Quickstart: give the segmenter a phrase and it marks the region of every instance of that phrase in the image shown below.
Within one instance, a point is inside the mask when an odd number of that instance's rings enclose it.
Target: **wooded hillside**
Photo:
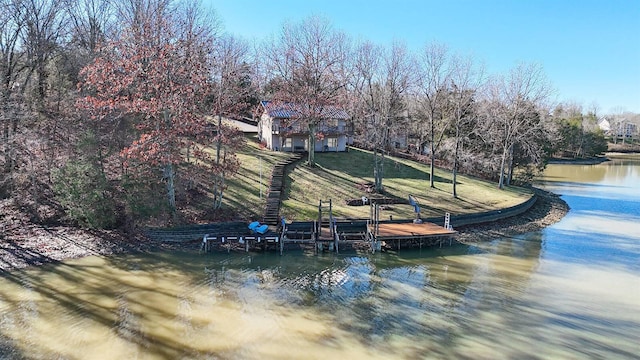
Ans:
[[[287,25],[267,43],[255,46],[222,31],[220,20],[193,1],[161,0],[0,0],[0,199],[4,213],[14,212],[40,224],[75,224],[91,228],[131,228],[141,224],[166,224],[230,218],[237,213],[225,196],[239,170],[247,146],[243,135],[220,120],[224,117],[257,117],[259,99],[303,104],[307,110],[301,120],[309,130],[309,141],[324,137],[315,130],[324,106],[338,106],[350,113],[355,143],[374,152],[371,172],[376,192],[385,192],[385,177],[394,170],[385,167],[385,156],[397,151],[431,163],[430,175],[438,164],[450,170],[453,180],[452,197],[457,197],[455,176],[459,171],[489,179],[501,188],[514,182],[525,183],[538,173],[551,156],[590,157],[606,151],[605,135],[596,124],[601,116],[594,107],[584,112],[581,105],[551,103],[552,85],[541,66],[523,63],[504,74],[486,74],[478,60],[451,52],[445,44],[431,43],[415,54],[399,41],[387,46],[365,41],[355,42],[324,18],[313,16]],[[316,161],[311,150],[307,163],[312,167]],[[432,174],[426,186],[434,186]]]

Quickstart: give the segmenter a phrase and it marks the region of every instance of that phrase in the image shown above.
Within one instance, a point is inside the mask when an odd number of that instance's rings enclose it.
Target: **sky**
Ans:
[[[389,45],[394,41],[403,41],[411,51],[419,52],[427,43],[435,41],[447,45],[452,52],[473,56],[476,61],[483,63],[489,74],[504,74],[521,62],[541,64],[555,90],[554,101],[581,104],[586,112],[596,106],[600,115],[628,111],[640,113],[640,0],[296,0],[272,0],[268,1],[238,0],[202,0],[205,7],[212,8],[227,33],[252,41],[262,41],[278,34],[285,22],[299,22],[312,15],[319,15],[328,19],[336,30],[343,31],[355,40],[369,40],[382,45]]]

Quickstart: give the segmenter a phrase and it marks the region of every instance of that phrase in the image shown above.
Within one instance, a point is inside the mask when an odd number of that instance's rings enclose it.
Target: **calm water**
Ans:
[[[640,333],[640,161],[623,160],[592,166],[551,166],[546,173],[545,187],[563,195],[572,209],[563,221],[541,232],[500,239],[477,246],[459,246],[441,250],[403,251],[399,254],[317,256],[287,251],[283,257],[273,254],[159,254],[142,256],[92,257],[10,274],[0,279],[0,348],[5,358],[68,359],[272,359],[405,359],[426,358],[593,359],[638,358]]]

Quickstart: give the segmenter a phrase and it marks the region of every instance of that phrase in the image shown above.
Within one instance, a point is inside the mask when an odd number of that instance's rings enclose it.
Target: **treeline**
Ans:
[[[414,53],[399,41],[385,47],[370,41],[352,41],[346,34],[334,29],[327,20],[319,17],[310,17],[298,23],[285,24],[278,36],[266,44],[258,59],[262,62],[265,82],[262,93],[283,102],[305,104],[301,118],[306,121],[309,129],[309,143],[314,144],[317,135],[323,137],[316,131],[326,105],[345,107],[353,117],[356,142],[375,151],[373,173],[376,191],[384,191],[384,155],[395,148],[411,148],[415,153],[428,155],[432,171],[436,161],[447,164],[452,170],[452,195],[456,196],[456,173],[462,171],[496,180],[500,189],[515,179],[525,183],[541,170],[551,156],[591,157],[607,150],[604,135],[596,124],[596,108],[584,115],[580,106],[552,103],[553,90],[540,65],[520,63],[505,74],[487,74],[476,59],[451,52],[444,44],[430,43]],[[313,165],[314,152],[310,150],[308,162]],[[435,186],[432,177],[428,185]]]
[[[28,213],[34,222],[49,222],[70,219],[84,226],[96,228],[130,227],[141,220],[159,218],[162,222],[179,220],[179,208],[200,192],[208,202],[203,208],[214,210],[221,206],[226,179],[237,171],[240,165],[235,152],[244,142],[242,134],[218,121],[221,116],[251,113],[258,99],[248,56],[248,46],[221,32],[216,19],[196,2],[157,0],[0,0],[0,106],[2,110],[0,117],[0,199],[10,199],[20,211]]]
[[[225,180],[236,173],[240,165],[235,154],[245,138],[220,120],[224,116],[253,116],[260,98],[301,104],[311,143],[320,135],[316,130],[326,106],[342,106],[352,114],[357,142],[376,151],[373,173],[377,190],[383,191],[385,153],[399,146],[428,156],[434,167],[436,161],[446,161],[452,169],[455,196],[455,174],[460,170],[496,180],[501,188],[515,179],[525,181],[542,168],[549,156],[591,156],[607,150],[603,135],[595,125],[596,111],[584,113],[580,107],[551,104],[552,88],[539,65],[519,64],[506,74],[487,75],[475,59],[451,53],[443,44],[430,44],[413,54],[400,41],[385,47],[368,41],[354,41],[321,17],[310,17],[298,23],[288,23],[268,42],[252,45],[222,31],[219,20],[197,2],[163,0],[0,0],[0,199],[8,199],[38,222],[69,219],[87,227],[106,228],[134,225],[152,218],[180,222],[181,208],[195,196],[207,200],[203,211],[219,209],[223,205]],[[309,152],[309,164],[314,165],[314,151]]]

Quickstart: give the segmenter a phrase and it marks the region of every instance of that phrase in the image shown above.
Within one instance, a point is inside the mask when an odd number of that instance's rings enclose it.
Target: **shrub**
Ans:
[[[89,228],[113,228],[116,224],[116,215],[114,203],[111,196],[109,187],[106,179],[98,167],[85,160],[68,161],[62,168],[53,171],[52,175],[55,194],[56,198],[65,209],[68,216],[82,226]]]
[[[146,181],[129,176],[124,176],[121,183],[123,193],[120,197],[125,202],[126,214],[129,218],[135,222],[139,220],[145,220],[160,215],[169,211],[165,196],[158,196],[164,188],[163,184]]]

